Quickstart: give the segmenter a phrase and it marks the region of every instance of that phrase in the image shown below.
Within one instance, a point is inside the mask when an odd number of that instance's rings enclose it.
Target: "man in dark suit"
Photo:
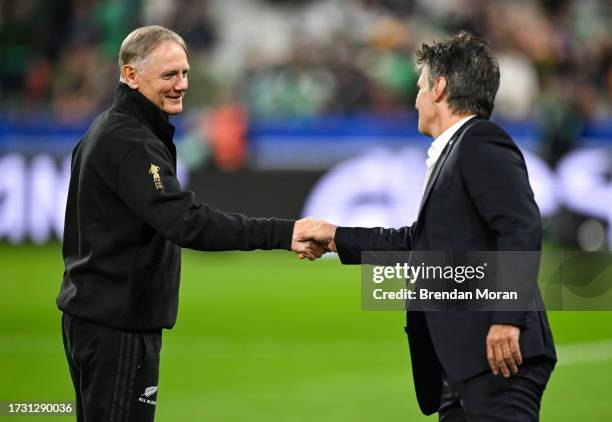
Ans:
[[[530,186],[523,156],[509,135],[495,123],[489,121],[499,83],[499,68],[485,41],[463,32],[443,41],[421,46],[417,53],[417,63],[420,74],[416,104],[419,132],[435,138],[428,152],[426,184],[417,221],[413,225],[397,229],[338,227],[320,220],[315,227],[295,236],[298,241],[311,239],[328,244],[330,249],[336,250],[343,264],[361,264],[361,251],[537,251],[541,250],[541,226],[540,215]],[[533,310],[493,311],[414,311],[408,310],[406,331],[409,341],[415,386],[419,404],[424,414],[439,412],[440,421],[538,421],[542,394],[556,361],[553,340],[545,312]]]

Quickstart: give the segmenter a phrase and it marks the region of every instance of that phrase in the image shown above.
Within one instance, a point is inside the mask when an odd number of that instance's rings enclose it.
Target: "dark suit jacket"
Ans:
[[[413,225],[396,229],[338,227],[334,241],[343,264],[360,264],[362,251],[539,251],[541,247],[541,218],[530,186],[523,156],[509,135],[495,123],[475,117],[466,122],[453,137],[442,153],[435,166],[425,191],[417,220]],[[489,370],[486,354],[486,337],[491,324],[511,324],[521,328],[520,344],[523,357],[546,356],[556,361],[552,336],[545,312],[532,311],[508,312],[486,312],[450,311],[438,312],[408,311],[406,331],[409,340],[416,393],[422,412],[429,415],[439,409],[442,376],[457,380],[464,380]]]

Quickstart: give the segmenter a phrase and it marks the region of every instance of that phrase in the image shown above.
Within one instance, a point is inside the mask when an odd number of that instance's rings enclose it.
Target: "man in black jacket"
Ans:
[[[344,264],[361,263],[361,251],[541,251],[541,228],[540,215],[529,184],[525,163],[521,152],[507,133],[489,119],[499,84],[499,69],[485,42],[467,33],[461,33],[444,41],[422,46],[416,54],[420,74],[416,106],[419,116],[418,131],[435,139],[428,151],[426,184],[417,221],[412,226],[395,229],[338,227],[320,220],[315,227],[297,235],[296,240],[310,239],[329,243],[330,248],[336,250]],[[416,392],[420,407],[425,414],[439,413],[440,421],[538,421],[542,394],[556,361],[553,340],[545,312],[519,309],[511,311],[407,311],[407,328]],[[540,304],[536,309],[543,309],[538,291],[533,299]]]
[[[312,220],[255,219],[219,211],[195,200],[194,194],[183,190],[176,176],[176,150],[172,141],[174,130],[167,117],[182,112],[182,100],[187,88],[188,63],[185,42],[175,33],[158,25],[136,29],[123,41],[119,55],[120,79],[111,108],[98,116],[73,152],[63,245],[65,271],[57,305],[63,311],[62,328],[65,349],[76,394],[77,421],[153,421],[155,411],[162,328],[173,328],[177,314],[181,247],[209,251],[269,249],[292,249],[302,257],[313,259],[321,256],[322,250],[312,243],[299,243],[291,239],[295,230],[303,230],[312,224]]]

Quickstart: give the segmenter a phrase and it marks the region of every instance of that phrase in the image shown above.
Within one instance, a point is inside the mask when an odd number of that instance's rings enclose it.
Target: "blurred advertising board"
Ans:
[[[199,167],[180,166],[179,173],[183,186],[195,191],[198,199],[220,209],[260,217],[296,218],[308,214],[342,225],[380,226],[398,227],[411,224],[415,218],[423,188],[426,152],[429,141],[416,133],[413,126],[409,131],[397,122],[362,121],[359,126],[349,127],[348,123],[328,119],[317,124],[291,121],[252,125],[249,134],[249,157],[245,166],[234,171],[219,170],[209,163]],[[62,236],[64,210],[70,171],[70,151],[87,126],[69,129],[40,126],[12,127],[0,125],[0,239],[16,243],[27,241],[42,243]],[[590,221],[585,231],[587,249],[599,249],[612,243],[612,142],[602,136],[588,140],[564,156],[553,168],[533,152],[535,144],[526,131],[513,133],[523,150],[531,182],[542,216],[558,226],[564,226],[555,217],[566,211],[581,216],[581,222]],[[179,150],[182,135],[178,132]]]

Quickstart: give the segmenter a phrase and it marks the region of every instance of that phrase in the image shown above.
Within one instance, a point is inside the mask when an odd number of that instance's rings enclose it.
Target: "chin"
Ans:
[[[171,105],[173,106],[165,107],[164,106],[163,110],[166,114],[170,115],[174,115],[179,114],[182,112],[182,105]]]
[[[425,128],[423,124],[419,121],[417,131],[423,135],[427,136],[431,136],[431,135],[430,131]]]
[[[417,127],[418,132],[424,135],[428,135],[425,132],[425,128],[424,130],[423,125],[419,120]]]

